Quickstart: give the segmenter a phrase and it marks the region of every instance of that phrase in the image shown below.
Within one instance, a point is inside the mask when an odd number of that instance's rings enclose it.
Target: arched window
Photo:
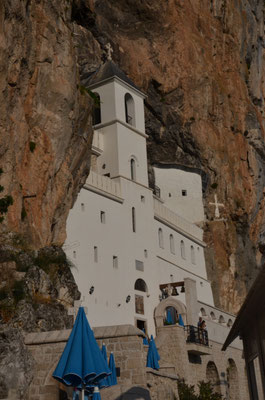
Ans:
[[[134,286],[134,290],[136,290],[144,292],[148,292],[147,286],[144,280],[142,279],[137,279]]]
[[[196,264],[195,255],[195,251],[193,246],[191,246],[191,260],[192,264]]]
[[[201,308],[200,311],[200,313],[202,317],[206,317],[207,316],[206,312],[204,308]]]
[[[185,245],[183,240],[182,239],[180,243],[181,257],[184,259],[186,259],[185,250]]]
[[[100,97],[98,93],[93,93],[94,97],[93,117],[93,125],[96,125],[101,123],[101,108]]]
[[[238,373],[236,365],[233,359],[229,358],[228,360],[227,369],[228,395],[229,400],[239,400],[240,397],[239,388]]]
[[[124,101],[125,99],[125,119],[127,123],[133,126],[135,126],[135,116],[134,101],[132,97],[129,93],[126,93],[125,96]]]
[[[207,365],[206,372],[206,380],[210,382],[213,386],[214,387],[214,391],[220,394],[221,394],[220,381],[219,374],[216,366],[214,362],[213,361],[209,361]]]
[[[174,238],[172,234],[171,233],[169,237],[170,243],[170,252],[173,254],[175,254],[175,247]]]
[[[219,321],[217,321],[221,324],[224,324],[225,323],[225,319],[224,319],[223,315],[220,315],[219,317]]]
[[[134,182],[136,179],[136,164],[135,159],[131,158],[130,163],[130,170],[131,174],[131,178]]]
[[[136,232],[136,220],[135,213],[135,209],[136,208],[132,207],[132,228],[133,232]]]
[[[160,248],[164,248],[164,245],[163,232],[161,228],[159,228],[158,232],[159,246]]]
[[[227,326],[230,327],[234,324],[233,323],[232,319],[229,319],[227,323]]]
[[[211,311],[210,316],[213,321],[217,320],[216,319],[216,317],[213,311],[212,313]]]

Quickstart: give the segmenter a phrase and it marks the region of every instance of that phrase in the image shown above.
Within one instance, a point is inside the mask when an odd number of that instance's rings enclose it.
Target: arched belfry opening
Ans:
[[[93,93],[94,97],[93,115],[93,125],[96,125],[101,123],[101,108],[100,95],[97,93]]]
[[[133,97],[128,93],[126,93],[124,98],[125,104],[125,119],[126,123],[131,124],[129,125],[135,126],[135,107]]]
[[[170,310],[170,314],[172,312],[171,318],[172,317],[173,319],[175,314],[176,319],[176,321],[180,313],[181,315],[185,325],[186,323],[186,306],[179,300],[175,299],[175,297],[171,296],[170,296],[165,299],[161,301],[155,309],[154,313],[155,323],[157,328],[159,327],[163,327],[165,324],[165,322],[167,315],[168,310]]]

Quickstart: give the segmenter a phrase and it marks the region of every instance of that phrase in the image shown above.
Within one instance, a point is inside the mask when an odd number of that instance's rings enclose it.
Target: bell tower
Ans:
[[[88,78],[84,85],[98,97],[98,104],[95,108],[94,125],[94,135],[102,135],[104,144],[102,153],[97,157],[97,170],[99,174],[109,176],[110,178],[123,177],[148,186],[147,162],[146,147],[146,140],[144,114],[144,98],[146,97],[124,73],[110,59]]]

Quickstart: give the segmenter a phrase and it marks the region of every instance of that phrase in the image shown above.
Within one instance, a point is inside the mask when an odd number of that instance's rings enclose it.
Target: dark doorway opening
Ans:
[[[144,328],[146,334],[146,321],[140,320],[136,320],[136,324],[137,328],[140,328],[138,329],[143,330]]]

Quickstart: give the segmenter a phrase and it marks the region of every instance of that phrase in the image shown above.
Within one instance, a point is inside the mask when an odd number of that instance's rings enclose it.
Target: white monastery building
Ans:
[[[155,334],[156,326],[165,322],[166,315],[159,315],[159,304],[166,295],[176,295],[178,307],[177,312],[181,314],[185,324],[197,325],[199,314],[207,320],[208,333],[221,341],[227,336],[227,327],[232,324],[235,317],[215,308],[210,283],[207,279],[204,252],[203,232],[200,227],[204,219],[201,175],[197,173],[175,168],[159,167],[154,168],[156,184],[160,189],[160,196],[149,187],[148,178],[144,108],[144,95],[110,59],[88,78],[86,86],[98,96],[99,106],[95,109],[92,166],[89,176],[70,213],[67,224],[67,238],[65,249],[68,257],[74,265],[73,273],[85,305],[88,309],[88,320],[92,326],[131,324],[145,329],[148,334]]]

